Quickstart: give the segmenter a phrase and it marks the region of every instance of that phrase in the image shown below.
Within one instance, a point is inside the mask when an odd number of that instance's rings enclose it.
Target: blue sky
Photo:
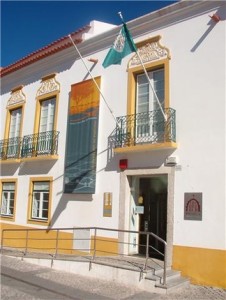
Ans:
[[[165,1],[158,0],[140,1],[8,1],[1,0],[1,60],[0,64],[3,68],[13,63],[27,55],[72,32],[88,24],[93,20],[97,20],[118,25],[121,23],[117,12],[121,11],[126,21],[136,18],[176,2],[171,0]]]

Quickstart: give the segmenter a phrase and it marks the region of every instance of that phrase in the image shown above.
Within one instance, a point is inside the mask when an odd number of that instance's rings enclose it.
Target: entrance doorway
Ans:
[[[146,231],[151,232],[155,234],[161,238],[166,241],[167,223],[167,199],[168,179],[167,175],[156,175],[154,176],[145,177],[139,176],[132,176],[131,181],[131,223],[132,227],[131,230]],[[150,235],[149,244],[149,257],[162,258],[161,254],[158,252],[164,253],[164,244],[154,238]],[[136,250],[137,254],[144,255],[146,254],[146,234],[140,234],[136,238]]]

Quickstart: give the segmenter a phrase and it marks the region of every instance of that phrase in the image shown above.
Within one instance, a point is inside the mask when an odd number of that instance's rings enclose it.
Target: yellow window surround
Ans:
[[[13,214],[12,216],[2,215],[0,216],[0,220],[15,221],[16,211],[17,192],[17,179],[13,178],[6,178],[8,179],[4,179],[0,180],[0,187],[1,203],[1,208],[2,206],[2,188],[4,183],[15,183],[14,198],[14,207]]]
[[[168,49],[160,44],[161,35],[160,35],[141,41],[136,44],[138,49],[138,51],[147,72],[152,72],[160,69],[164,69],[164,108],[162,109],[167,109],[170,107],[169,90],[169,71],[170,53]],[[136,125],[132,123],[128,123],[126,132],[127,132],[129,140],[124,146],[120,147],[116,147],[114,151],[117,153],[128,152],[136,152],[161,149],[177,148],[177,144],[174,142],[169,140],[167,130],[165,133],[164,141],[154,143],[150,142],[136,144],[134,141],[134,129]],[[136,103],[137,81],[137,76],[144,73],[143,67],[137,54],[133,54],[135,55],[130,59],[127,70],[128,72],[127,104],[127,116],[131,116],[136,114]],[[167,110],[166,115],[171,113]],[[136,122],[134,118],[134,122]]]
[[[54,126],[53,130],[56,130],[57,119],[58,113],[58,106],[59,100],[60,86],[59,82],[55,79],[56,73],[55,73],[42,77],[41,85],[37,92],[36,97],[36,110],[35,115],[34,130],[34,134],[39,132],[39,128],[41,109],[41,102],[49,99],[55,97],[56,99],[55,111],[54,120]]]
[[[51,211],[52,201],[53,197],[52,190],[53,178],[51,177],[31,177],[30,180],[29,187],[28,202],[27,221],[28,224],[34,224],[43,225],[45,226],[50,225]],[[33,192],[33,188],[34,182],[49,182],[49,194],[48,213],[48,217],[45,221],[45,219],[33,219],[32,216],[32,210]]]

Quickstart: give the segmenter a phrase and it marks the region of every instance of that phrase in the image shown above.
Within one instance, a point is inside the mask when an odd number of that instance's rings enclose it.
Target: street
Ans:
[[[153,299],[162,300],[196,300],[226,300],[226,291],[222,289],[192,285],[182,289],[178,289],[166,295],[163,295],[155,293],[149,293],[131,286],[127,286],[113,282],[107,281],[103,278],[99,279],[90,278],[41,266],[29,263],[18,258],[3,256],[1,258],[1,300],[8,300],[20,299],[31,300],[45,300],[52,299],[71,300],[69,299],[80,300],[124,299],[143,300]]]

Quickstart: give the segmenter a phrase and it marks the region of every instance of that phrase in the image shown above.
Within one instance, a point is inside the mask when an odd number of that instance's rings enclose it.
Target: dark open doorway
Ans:
[[[159,176],[147,177],[139,177],[139,183],[140,205],[144,205],[144,213],[139,215],[139,231],[147,231],[151,232],[155,234],[161,238],[166,241],[167,223],[167,190],[168,182],[167,175],[157,175]],[[164,253],[164,245],[153,237],[150,237],[149,246],[149,256],[161,259],[162,257],[158,252]],[[141,234],[140,233],[139,240],[139,254],[146,254],[146,236]]]

